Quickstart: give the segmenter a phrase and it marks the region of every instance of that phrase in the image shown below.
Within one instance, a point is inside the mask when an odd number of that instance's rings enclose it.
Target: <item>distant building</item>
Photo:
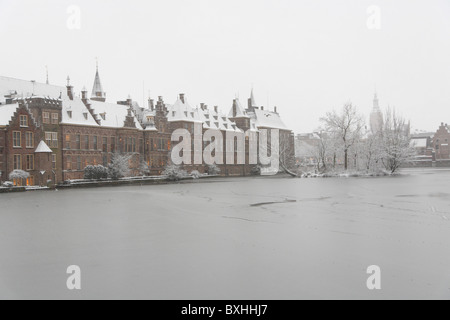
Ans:
[[[442,122],[439,128],[435,134],[432,140],[432,142],[435,152],[437,161],[442,160],[450,160],[450,149],[449,145],[450,141],[450,129],[448,125],[443,123]]]
[[[379,105],[379,101],[376,92],[374,97],[373,104],[373,108],[370,115],[370,129],[372,134],[376,134],[380,132],[382,129],[384,121],[383,118],[383,114],[381,110]]]

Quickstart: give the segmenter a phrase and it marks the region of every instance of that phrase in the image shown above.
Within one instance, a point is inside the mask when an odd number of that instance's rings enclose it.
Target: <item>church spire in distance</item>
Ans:
[[[98,58],[96,58],[96,73],[94,81],[93,89],[92,91],[91,100],[105,102],[106,100],[106,94],[103,90],[99,74]]]

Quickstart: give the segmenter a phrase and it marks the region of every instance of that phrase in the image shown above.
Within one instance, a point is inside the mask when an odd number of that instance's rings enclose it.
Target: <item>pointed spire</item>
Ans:
[[[92,100],[97,101],[105,102],[106,100],[106,94],[103,90],[99,74],[98,63],[98,58],[96,58],[96,72],[91,98]]]
[[[380,110],[378,96],[377,97],[377,92],[375,91],[373,103],[373,111],[378,111]]]

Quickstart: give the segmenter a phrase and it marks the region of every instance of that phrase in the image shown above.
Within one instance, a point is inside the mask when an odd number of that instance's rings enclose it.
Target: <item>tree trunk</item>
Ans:
[[[345,171],[349,170],[348,169],[348,150],[345,150],[344,163],[345,161]]]

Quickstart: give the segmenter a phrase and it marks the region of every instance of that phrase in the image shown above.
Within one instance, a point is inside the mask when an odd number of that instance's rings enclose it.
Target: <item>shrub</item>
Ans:
[[[258,176],[256,175],[261,175],[261,167],[258,165],[254,166],[251,170],[251,175]]]
[[[87,166],[84,171],[84,179],[89,180],[94,180],[107,179],[108,177],[108,169],[101,165],[98,165],[94,166]]]
[[[192,171],[190,175],[195,179],[199,179],[201,175],[199,172],[200,171],[195,170],[193,171]]]
[[[166,177],[167,180],[172,181],[177,181],[189,175],[187,173],[186,171],[181,169],[179,166],[175,165],[167,165],[165,169],[162,174]]]
[[[208,165],[207,171],[208,175],[216,175],[220,174],[221,171],[220,168],[216,167],[218,166],[214,164],[212,165]]]

